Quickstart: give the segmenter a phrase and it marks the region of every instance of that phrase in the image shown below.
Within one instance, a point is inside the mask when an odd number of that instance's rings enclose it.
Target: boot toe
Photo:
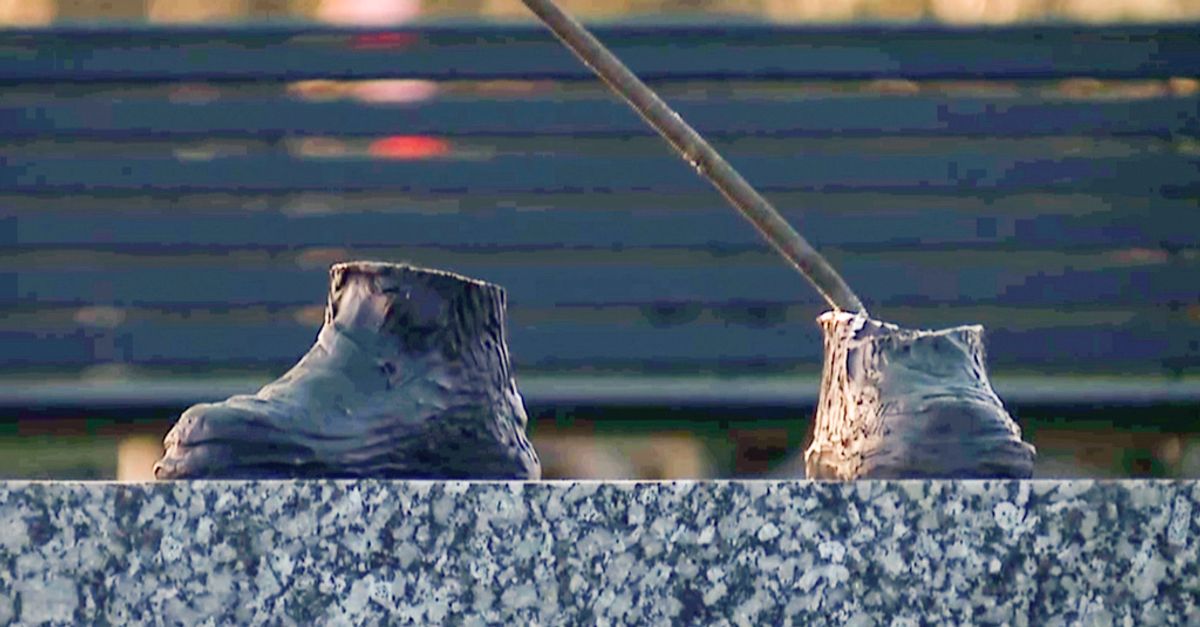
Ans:
[[[165,452],[163,457],[155,466],[155,477],[161,479],[178,479],[207,477],[240,478],[256,467],[282,467],[292,464],[308,463],[310,455],[286,440],[286,434],[268,414],[243,407],[245,399],[235,397],[222,403],[206,403],[193,406],[184,412],[164,440]]]

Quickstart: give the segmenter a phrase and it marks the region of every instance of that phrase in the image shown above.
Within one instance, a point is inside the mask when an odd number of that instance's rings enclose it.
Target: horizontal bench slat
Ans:
[[[614,324],[555,321],[533,325],[509,324],[511,348],[516,365],[547,369],[642,367],[703,368],[794,367],[819,363],[823,349],[816,323],[775,325],[763,327],[703,321],[661,327],[646,321]],[[79,367],[113,361],[145,366],[195,364],[206,368],[256,365],[278,369],[292,365],[312,344],[317,330],[309,325],[278,323],[262,325],[133,321],[112,330],[69,328],[0,332],[7,352],[0,367],[10,369],[16,364],[63,367]],[[1121,324],[1058,326],[1012,330],[1001,327],[987,330],[989,363],[996,368],[1082,372],[1161,371],[1170,358],[1199,354],[1187,344],[1200,338],[1200,326],[1186,320],[1165,321],[1162,316],[1138,317]]]
[[[483,160],[384,161],[380,160],[297,159],[281,155],[218,158],[210,161],[79,157],[69,158],[7,156],[6,172],[0,175],[0,191],[115,189],[119,190],[171,190],[322,191],[355,190],[501,192],[584,190],[607,193],[649,188],[664,194],[705,189],[710,185],[663,150],[661,155],[580,156],[568,155],[505,155]],[[964,152],[947,155],[814,155],[730,156],[730,160],[754,184],[764,190],[856,189],[897,192],[952,188],[967,193],[974,189],[1022,190],[1084,189],[1102,193],[1187,194],[1199,189],[1196,158],[1162,154],[1106,158],[1071,157],[1044,159]]]
[[[24,304],[0,309],[0,331],[65,334],[79,330],[119,328],[128,321],[159,325],[197,325],[290,326],[298,324],[317,330],[325,314],[322,303],[288,307],[244,306],[161,307]],[[812,326],[821,308],[805,304],[758,301],[732,301],[715,303],[582,305],[549,307],[509,306],[508,324],[532,328],[549,323],[622,326],[650,324],[659,328],[693,323],[760,328],[775,326]],[[916,328],[938,328],[974,324],[1017,331],[1087,325],[1101,326],[1122,325],[1137,319],[1147,324],[1175,325],[1195,317],[1185,309],[1152,304],[1116,306],[1100,304],[1089,307],[1008,307],[995,305],[911,306],[884,306],[873,309],[876,316],[902,326]]]
[[[766,406],[810,408],[817,403],[818,376],[814,374],[773,376],[714,377],[701,372],[688,376],[623,376],[544,374],[518,374],[518,384],[526,405],[532,410],[550,405],[575,406],[725,407],[740,414],[735,419],[755,419],[745,411]],[[0,412],[20,411],[27,416],[31,407],[40,411],[85,408],[92,411],[141,409],[164,410],[164,419],[173,421],[175,416],[169,414],[196,403],[217,401],[236,394],[251,394],[274,377],[257,375],[232,378],[136,378],[112,380],[78,380],[66,372],[47,379],[0,378]],[[1102,406],[1200,402],[1200,379],[1147,376],[1100,377],[1007,375],[1001,372],[991,377],[993,386],[1010,411],[1020,412],[1022,405],[1090,404]],[[1130,423],[1143,426],[1155,416],[1126,411]],[[1018,419],[1024,422],[1030,417],[1018,414]]]
[[[470,192],[427,193],[350,191],[340,193],[234,190],[226,192],[194,192],[163,190],[97,190],[85,195],[49,190],[0,193],[0,213],[20,216],[53,215],[88,216],[134,214],[162,218],[174,215],[195,214],[216,217],[283,214],[289,218],[368,214],[436,216],[450,214],[481,216],[510,212],[514,214],[577,211],[589,213],[611,213],[664,211],[679,215],[730,208],[711,188],[663,196],[651,189],[604,195],[581,192],[536,192],[524,193]],[[988,189],[964,196],[953,190],[933,190],[895,195],[884,192],[839,190],[829,192],[779,191],[770,196],[781,211],[799,207],[810,213],[874,214],[954,209],[973,214],[1002,213],[1009,216],[1034,217],[1048,213],[1065,216],[1130,211],[1153,213],[1160,206],[1165,211],[1177,211],[1195,206],[1191,198],[1165,198],[1134,194],[1099,193],[1081,189],[1050,192],[999,193]]]
[[[762,238],[711,190],[687,194],[578,194],[511,196],[466,193],[441,199],[392,197],[364,200],[317,195],[278,197],[88,198],[0,197],[0,242],[14,248],[101,249],[116,252],[214,250],[229,251],[316,247],[556,247],[761,247]],[[785,193],[768,195],[782,214],[819,247],[1005,246],[1017,249],[1052,249],[1184,246],[1200,247],[1200,216],[1193,200],[1127,196],[1031,195],[991,199],[857,193],[820,195]]]
[[[56,136],[115,137],[251,137],[259,139],[286,136],[424,134],[455,136],[486,135],[583,135],[649,136],[654,132],[621,102],[600,95],[584,99],[536,95],[522,100],[440,97],[422,103],[375,106],[352,102],[304,102],[288,98],[245,100],[217,100],[200,105],[173,104],[164,100],[89,97],[73,98],[57,97],[26,104],[8,104],[0,96],[0,124],[6,137]],[[857,95],[787,99],[711,96],[702,101],[666,98],[685,120],[706,135],[868,136],[883,135],[964,135],[1007,137],[1054,135],[1095,136],[1149,135],[1164,136],[1200,134],[1195,97],[1108,101],[1063,101],[1023,98],[932,97]]]
[[[650,24],[640,26],[598,26],[595,33],[640,75],[649,79],[690,77],[711,79],[735,77],[851,79],[901,76],[911,78],[1042,78],[1084,76],[1103,78],[1193,76],[1200,64],[1195,44],[1197,25],[1156,25],[1111,27],[1049,26],[979,29],[916,27],[806,28],[775,25],[719,25],[666,27]],[[528,79],[595,80],[543,27],[531,24],[516,26],[414,26],[378,31],[340,31],[310,26],[266,28],[96,28],[15,30],[0,34],[0,43],[13,52],[0,59],[0,82],[218,80],[294,80],[308,78],[418,77],[444,79]]]
[[[0,154],[9,159],[50,160],[109,159],[190,164],[245,159],[291,159],[326,163],[391,162],[485,163],[504,159],[557,157],[575,159],[640,159],[669,161],[672,154],[657,135],[603,136],[543,136],[516,134],[445,137],[400,134],[377,137],[303,137],[278,139],[145,137],[133,138],[40,137],[0,139]],[[944,160],[962,161],[964,168],[978,160],[1006,162],[1010,160],[1121,159],[1134,160],[1167,156],[1188,160],[1193,157],[1190,140],[1142,136],[1103,137],[1061,136],[991,137],[986,135],[913,137],[878,135],[870,136],[820,137],[756,135],[714,137],[713,144],[728,158],[832,158]],[[388,153],[379,149],[390,142],[412,151]]]
[[[1179,259],[1173,262],[1125,260],[1118,255],[1099,253],[1084,254],[930,251],[830,254],[830,261],[870,304],[895,305],[918,303],[994,303],[1010,306],[1191,303],[1197,301],[1197,259]],[[646,251],[636,256],[628,251],[550,251],[545,253],[473,254],[414,248],[401,258],[381,255],[373,259],[409,262],[446,269],[497,283],[508,289],[511,302],[525,306],[675,302],[715,303],[735,300],[810,303],[821,302],[798,275],[769,251],[757,251],[729,255],[690,251]],[[112,268],[90,263],[66,261],[32,269],[21,262],[7,263],[0,281],[0,303],[111,303],[144,305],[227,304],[297,305],[321,302],[326,291],[326,263],[350,258],[337,255],[308,261],[317,269],[303,269],[293,260],[268,261],[244,257],[212,264],[199,259],[146,258],[141,266]]]

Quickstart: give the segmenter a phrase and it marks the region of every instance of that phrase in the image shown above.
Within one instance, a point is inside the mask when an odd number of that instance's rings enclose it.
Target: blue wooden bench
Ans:
[[[0,376],[0,404],[26,408],[43,383],[113,363],[170,377],[176,387],[124,383],[124,405],[191,401],[204,386],[177,386],[225,373],[279,374],[308,348],[319,325],[329,263],[349,259],[409,260],[497,282],[509,289],[511,350],[531,402],[556,399],[554,381],[574,381],[577,398],[616,402],[637,395],[628,387],[585,384],[611,374],[672,374],[694,382],[720,375],[814,373],[820,361],[819,299],[704,182],[540,27],[450,24],[377,31],[310,27],[62,28],[0,31]],[[1200,400],[1200,387],[1188,375],[1200,365],[1200,25],[1096,27],[1045,26],[978,30],[931,28],[801,28],[738,23],[732,26],[640,25],[598,27],[595,32],[703,133],[828,257],[878,317],[910,326],[987,325],[992,375],[1005,398]],[[67,383],[42,397],[82,405],[111,401],[114,388]],[[665,387],[654,402],[722,397],[718,381]],[[811,399],[811,375],[804,385],[759,390],[759,398]],[[1136,378],[1138,385],[1072,384],[1081,376]],[[728,386],[728,398],[749,403],[756,394]]]

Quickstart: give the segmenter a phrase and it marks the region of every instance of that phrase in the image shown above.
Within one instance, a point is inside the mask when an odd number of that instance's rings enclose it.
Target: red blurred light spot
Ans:
[[[370,155],[377,158],[390,159],[423,159],[444,156],[451,152],[448,142],[437,138],[425,136],[391,136],[372,142],[369,148]]]
[[[406,32],[384,32],[380,33],[371,33],[356,35],[351,39],[351,47],[358,49],[373,49],[404,48],[417,42],[419,38],[418,33]]]

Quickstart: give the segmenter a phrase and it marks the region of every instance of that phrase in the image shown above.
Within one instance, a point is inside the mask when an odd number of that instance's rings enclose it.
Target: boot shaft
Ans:
[[[337,264],[330,268],[330,289],[324,324],[363,342],[376,344],[382,353],[413,358],[437,354],[448,362],[466,361],[466,365],[491,371],[504,380],[510,377],[506,322],[506,292],[499,286],[449,272],[394,263],[357,261]]]
[[[806,454],[807,477],[840,479],[922,477],[966,478],[993,474],[997,476],[1029,475],[1034,449],[1021,441],[1021,432],[992,388],[986,372],[982,326],[974,325],[935,331],[908,330],[852,313],[825,313],[818,320],[824,334],[824,361],[819,402],[813,429],[813,441]]]

